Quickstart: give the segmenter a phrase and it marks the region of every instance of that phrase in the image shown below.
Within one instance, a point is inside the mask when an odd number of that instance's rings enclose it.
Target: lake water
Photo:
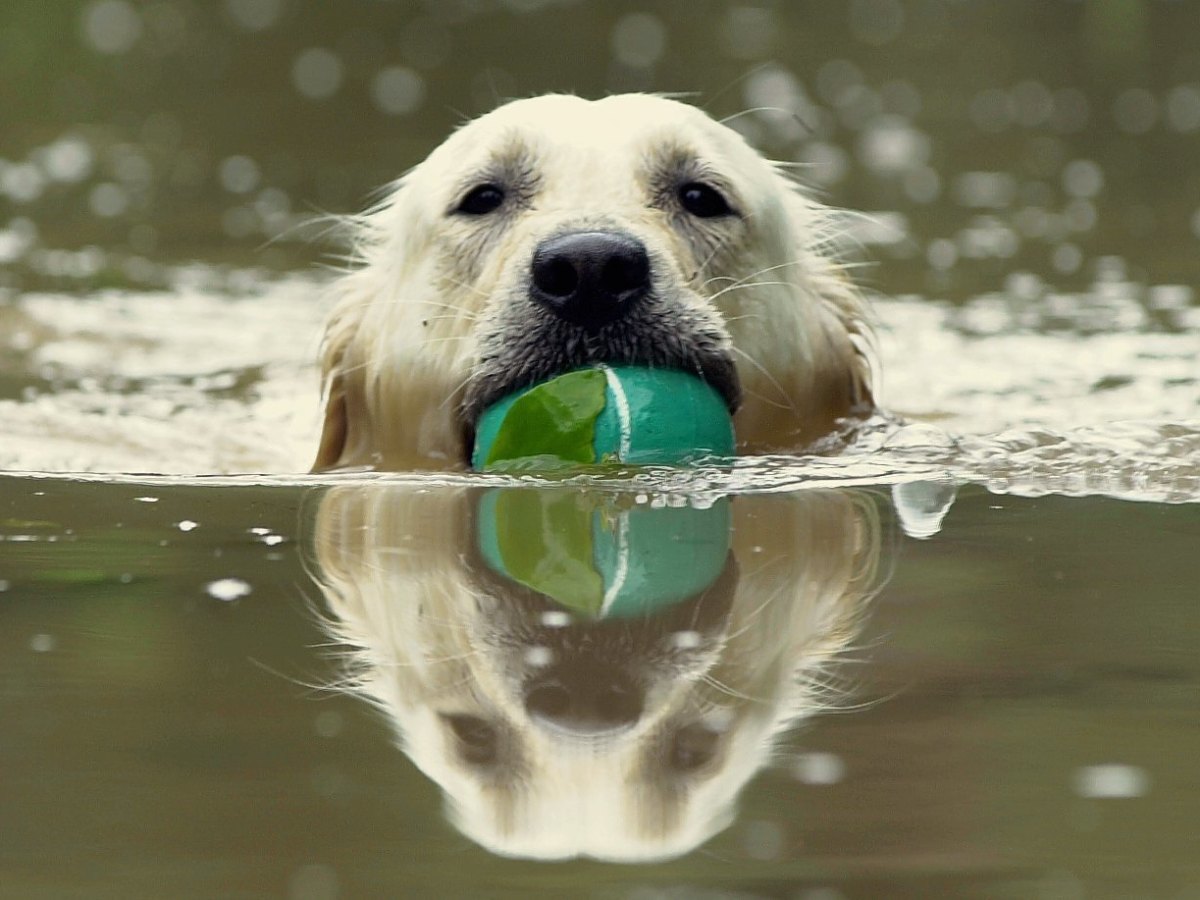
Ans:
[[[347,3],[8,0],[0,17],[0,660],[0,897],[594,897],[599,898],[1200,897],[1200,563],[1200,309],[1195,298],[1200,217],[1200,56],[1191,45],[1198,6],[1167,0],[974,4],[929,0],[796,4],[601,4],[546,2]],[[321,212],[347,213],[430,150],[456,121],[507,96],[566,89],[685,91],[742,130],[835,205],[871,213],[846,220],[846,251],[871,262],[859,275],[876,298],[882,402],[911,424],[870,436],[846,456],[740,460],[735,467],[531,483],[494,476],[391,474],[307,476],[318,428],[316,353],[325,308]]]

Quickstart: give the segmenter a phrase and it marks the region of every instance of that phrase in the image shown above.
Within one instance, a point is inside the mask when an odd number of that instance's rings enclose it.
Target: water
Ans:
[[[1,25],[0,103],[0,753],[0,897],[772,897],[1187,897],[1200,895],[1197,606],[1200,468],[1200,309],[1195,296],[1200,190],[1193,173],[1200,98],[1191,2],[961,4],[931,0],[769,5],[713,3],[686,17],[664,2],[625,7],[550,1],[325,4],[262,0],[217,3],[6,0]],[[428,152],[458,120],[506,97],[564,89],[683,91],[756,141],[846,214],[844,248],[876,302],[881,403],[909,424],[877,429],[845,456],[745,459],[733,467],[532,485],[497,476],[389,474],[307,477],[319,424],[316,356],[335,221]]]
[[[480,535],[509,533],[536,545],[522,502],[575,503],[578,490],[478,489],[345,482],[332,487],[180,484],[9,478],[4,481],[3,769],[6,780],[0,858],[5,896],[305,896],[806,896],[1183,896],[1199,887],[1196,685],[1195,507],[1066,497],[1002,498],[979,488],[923,493],[945,519],[908,538],[887,491],[817,488],[698,504],[609,494],[598,506],[656,515],[655,530],[690,535],[713,586],[701,601],[660,597],[644,617],[593,620],[582,606],[524,601],[514,556],[485,558]],[[572,684],[553,654],[573,645],[572,665],[595,659],[638,686],[643,726],[589,746],[544,728],[519,699],[544,671]],[[626,859],[683,856],[637,866],[507,859],[482,848],[525,855],[585,852]],[[442,715],[480,718],[490,728],[458,751]],[[629,542],[633,569],[660,555],[661,538]],[[719,563],[732,548],[736,574]]]

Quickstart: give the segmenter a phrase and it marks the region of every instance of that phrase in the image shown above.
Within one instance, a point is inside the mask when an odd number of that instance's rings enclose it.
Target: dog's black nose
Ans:
[[[563,319],[591,330],[597,329],[618,319],[650,291],[650,264],[645,246],[634,237],[616,232],[591,231],[566,234],[543,241],[534,252],[532,263],[532,297]]]
[[[620,672],[605,671],[597,667],[563,666],[544,672],[528,685],[525,694],[525,707],[532,717],[552,726],[579,734],[592,736],[621,729],[636,722],[643,712],[643,703],[640,689]]]

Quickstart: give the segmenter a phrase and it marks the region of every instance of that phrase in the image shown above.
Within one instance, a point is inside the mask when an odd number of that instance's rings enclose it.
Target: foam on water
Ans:
[[[763,492],[817,485],[887,484],[946,478],[981,483],[999,492],[1101,494],[1164,502],[1200,500],[1200,347],[1197,308],[1176,293],[1103,278],[1087,293],[1061,294],[1027,279],[957,308],[914,297],[878,301],[880,401],[910,424],[880,423],[843,456],[746,458],[731,469],[644,473],[634,479],[699,494],[709,491]],[[0,468],[14,471],[183,475],[269,474],[289,482],[310,463],[319,428],[318,379],[314,366],[323,312],[319,279],[295,276],[281,279],[190,269],[177,272],[170,290],[150,292],[109,291],[91,295],[29,293],[0,306],[0,418],[4,423]]]

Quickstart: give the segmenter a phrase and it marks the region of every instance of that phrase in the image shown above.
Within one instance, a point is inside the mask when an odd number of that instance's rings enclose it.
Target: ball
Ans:
[[[629,366],[596,366],[569,372],[506,396],[485,410],[477,422],[472,464],[477,469],[532,469],[577,464],[617,463],[679,465],[711,456],[726,457],[734,456],[734,432],[730,414],[722,396],[701,378],[679,370]]]

